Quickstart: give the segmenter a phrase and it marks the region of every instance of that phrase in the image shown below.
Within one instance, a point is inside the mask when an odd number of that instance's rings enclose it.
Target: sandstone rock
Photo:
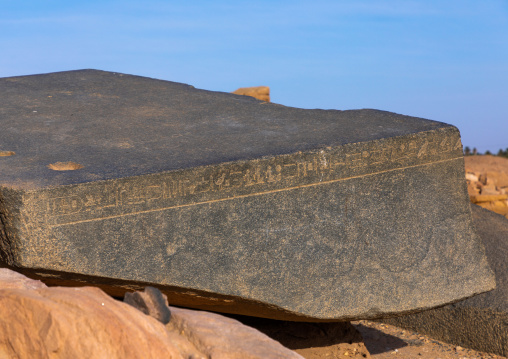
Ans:
[[[484,185],[481,189],[481,195],[497,195],[501,194],[499,192],[494,185],[488,184],[489,185]]]
[[[491,171],[486,172],[486,174],[489,184],[491,181],[494,186],[498,187],[508,187],[508,173]]]
[[[31,290],[35,289],[46,288],[46,285],[42,281],[38,280],[34,280],[27,277],[17,272],[10,270],[6,268],[0,268],[0,289],[20,289]]]
[[[480,180],[478,180],[481,184],[486,186],[487,185],[491,183],[488,183],[486,175],[482,173],[481,175],[480,173],[479,179]]]
[[[474,173],[466,172],[466,180],[470,181],[474,183],[474,182],[478,182],[478,175],[477,177]]]
[[[11,284],[9,289],[4,289],[5,276],[11,276],[7,269],[2,269],[0,281],[0,334],[0,358],[46,358],[50,357],[69,358],[188,358],[181,354],[182,349],[188,349],[192,346],[184,341],[175,341],[175,336],[167,332],[161,323],[126,304],[116,301],[97,288],[90,287],[76,288],[46,288],[37,282],[30,285],[27,280],[22,280],[18,290],[12,284],[12,279],[7,279]],[[181,343],[186,344],[183,348],[178,347]]]
[[[270,100],[270,88],[266,86],[258,86],[256,87],[252,87],[240,88],[232,92],[234,94],[249,96],[253,97],[260,100],[269,102]]]
[[[203,359],[208,358],[297,359],[302,357],[261,333],[234,320],[216,314],[171,308],[175,313],[173,321],[167,326],[127,304],[113,299],[97,288],[91,287],[72,288],[54,287],[47,287],[39,281],[34,281],[3,267],[0,271],[0,352],[0,358],[106,358],[110,359],[121,358],[160,358]],[[158,297],[157,293],[149,289],[149,297]]]
[[[467,186],[469,196],[475,196],[480,194],[480,191],[476,185],[472,183],[468,183]]]
[[[278,347],[274,345],[275,341],[255,329],[245,325],[234,319],[213,313],[202,311],[188,310],[174,307],[170,307],[172,315],[168,328],[182,335],[195,345],[198,350],[207,353],[207,358],[235,359],[238,358],[246,359],[263,358],[302,358],[300,355],[280,345]]]

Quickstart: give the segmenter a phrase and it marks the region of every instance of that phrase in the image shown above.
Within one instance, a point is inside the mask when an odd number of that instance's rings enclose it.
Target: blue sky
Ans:
[[[0,77],[89,68],[128,73],[187,83],[199,88],[230,92],[241,86],[270,85],[272,101],[293,107],[347,109],[374,108],[451,123],[460,129],[464,144],[482,151],[508,148],[508,0],[470,1],[400,0],[230,1],[51,1],[30,1],[0,0]]]

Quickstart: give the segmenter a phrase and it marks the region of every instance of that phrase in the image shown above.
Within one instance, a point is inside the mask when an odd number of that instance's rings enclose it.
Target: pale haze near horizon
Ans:
[[[508,148],[508,0],[464,1],[264,1],[251,2],[237,1],[193,2],[155,1],[96,1],[78,2],[50,1],[0,1],[0,77],[4,77],[89,68],[133,74],[186,83],[202,89],[230,92],[239,87],[263,85],[270,86],[272,101],[284,105],[303,108],[346,109],[373,108],[450,123],[460,128],[463,146],[475,147],[481,152]]]

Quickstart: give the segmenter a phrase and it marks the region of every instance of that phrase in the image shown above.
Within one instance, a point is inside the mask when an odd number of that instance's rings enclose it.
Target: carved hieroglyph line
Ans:
[[[333,183],[358,178],[372,176],[384,173],[404,170],[406,169],[420,167],[433,165],[435,164],[458,160],[463,158],[462,156],[449,159],[432,162],[431,163],[421,164],[376,172],[372,173],[354,176],[307,184],[284,188],[248,194],[229,197],[204,201],[178,205],[134,212],[115,215],[104,217],[87,219],[54,225],[50,225],[51,228],[88,222],[104,220],[129,216],[154,212],[177,208],[181,208],[211,203],[227,201],[236,199],[262,195],[293,190],[302,188],[311,187]]]

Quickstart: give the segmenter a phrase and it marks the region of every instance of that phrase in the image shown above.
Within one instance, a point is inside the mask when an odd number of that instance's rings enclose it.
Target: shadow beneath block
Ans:
[[[354,355],[360,357],[369,357],[368,351],[365,347],[362,336],[350,322],[298,322],[275,320],[262,318],[233,315],[228,316],[260,331],[290,349],[294,350],[306,358],[318,358],[336,352],[345,352],[349,351],[350,355]]]
[[[363,338],[365,345],[369,352],[373,355],[392,351],[408,346],[408,343],[395,336],[390,335],[383,332],[379,330],[365,326],[361,324],[353,325],[360,333]]]

